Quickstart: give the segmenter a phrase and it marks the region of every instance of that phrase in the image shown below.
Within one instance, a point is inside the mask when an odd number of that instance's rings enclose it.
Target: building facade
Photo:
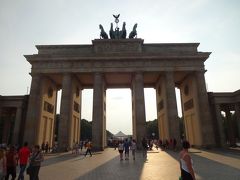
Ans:
[[[157,113],[159,125],[160,137],[164,139],[176,138],[180,142],[179,122],[177,120],[177,111],[175,87],[179,88],[181,92],[184,119],[187,139],[194,145],[199,146],[215,145],[213,127],[210,113],[204,75],[205,72],[204,63],[211,53],[207,52],[198,52],[197,48],[200,43],[144,44],[142,39],[97,39],[92,41],[92,45],[46,45],[36,46],[38,50],[38,54],[28,55],[24,56],[32,66],[32,80],[24,139],[32,143],[41,143],[46,140],[50,142],[53,134],[54,114],[56,107],[56,95],[58,90],[62,88],[59,131],[59,145],[63,147],[71,147],[73,143],[79,140],[80,129],[79,127],[81,116],[81,91],[85,88],[93,88],[93,137],[92,141],[96,149],[103,150],[106,145],[106,88],[130,88],[132,91],[132,110],[133,138],[140,142],[142,138],[146,136],[146,123],[144,93],[144,87],[152,87],[156,89],[157,99]]]
[[[31,88],[29,96],[8,97],[0,96],[0,110],[1,118],[0,125],[2,142],[17,143],[27,141],[31,144],[41,144],[46,141],[52,146],[55,138],[55,127],[58,123],[58,145],[62,150],[72,147],[74,143],[80,140],[81,99],[82,90],[86,88],[93,88],[92,139],[94,149],[103,150],[107,144],[106,129],[106,89],[111,88],[130,88],[132,92],[132,117],[133,137],[138,143],[138,147],[141,148],[141,141],[146,135],[146,122],[144,88],[149,86],[156,89],[156,106],[160,140],[175,138],[179,143],[181,137],[178,118],[175,88],[180,90],[185,132],[185,137],[192,145],[200,147],[215,146],[225,146],[228,139],[232,145],[236,140],[236,132],[232,131],[231,113],[234,109],[237,124],[239,125],[239,91],[232,93],[207,93],[204,74],[206,71],[204,65],[210,54],[209,52],[198,52],[199,43],[167,43],[145,44],[143,39],[95,39],[88,45],[37,45],[38,53],[31,55],[25,55],[26,59],[32,66],[31,74],[32,78]],[[60,120],[56,124],[56,114],[57,92],[61,89],[62,91],[60,114]],[[224,109],[228,125],[227,138],[221,113]]]

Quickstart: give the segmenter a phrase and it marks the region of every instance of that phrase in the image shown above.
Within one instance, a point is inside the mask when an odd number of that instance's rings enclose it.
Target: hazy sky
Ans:
[[[240,88],[240,47],[238,43],[240,42],[240,1],[236,0],[175,0],[168,1],[164,0],[148,0],[144,1],[136,0],[123,0],[119,1],[109,0],[102,1],[94,0],[15,0],[0,0],[0,95],[22,95],[27,93],[27,87],[30,87],[31,77],[28,73],[31,71],[31,66],[22,55],[38,53],[34,45],[57,44],[90,44],[93,39],[99,38],[99,24],[102,24],[106,31],[109,31],[110,23],[114,21],[112,14],[116,14],[120,13],[120,27],[125,20],[128,33],[136,22],[138,24],[138,38],[143,38],[145,43],[188,42],[200,42],[199,51],[206,51],[213,52],[205,64],[207,69],[206,76],[206,80],[208,91],[234,91]],[[126,133],[131,133],[131,108],[130,89],[126,90],[107,90],[107,128],[115,134],[119,129]],[[147,121],[156,118],[155,96],[154,91],[151,89],[145,91],[147,114]],[[82,118],[91,119],[92,92],[84,90],[83,97],[83,113]]]

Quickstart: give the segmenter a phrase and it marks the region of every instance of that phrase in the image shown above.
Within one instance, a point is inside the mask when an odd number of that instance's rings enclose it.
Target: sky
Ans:
[[[100,34],[99,27],[101,23],[107,32],[110,27],[110,23],[115,21],[112,14],[121,14],[119,25],[126,21],[127,32],[130,32],[134,24],[138,23],[137,31],[138,37],[144,39],[144,43],[180,43],[199,42],[198,51],[212,52],[209,59],[205,62],[206,71],[205,76],[208,91],[219,92],[232,92],[240,89],[240,47],[238,43],[240,42],[240,1],[236,0],[173,0],[169,1],[163,0],[123,0],[119,1],[109,0],[40,0],[0,0],[0,95],[22,95],[26,94],[31,84],[31,66],[22,55],[38,53],[34,45],[69,44],[91,44],[92,39],[98,39]],[[120,130],[127,134],[131,134],[132,129],[131,120],[131,93],[129,89],[115,90],[107,90],[107,129],[116,134]],[[145,95],[147,120],[152,120],[156,118],[156,99],[154,89],[145,89]],[[82,117],[91,121],[92,101],[92,90],[83,90]]]

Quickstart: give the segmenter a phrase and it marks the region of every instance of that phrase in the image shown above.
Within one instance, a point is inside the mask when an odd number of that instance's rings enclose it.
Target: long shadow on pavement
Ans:
[[[69,153],[64,153],[64,154],[52,157],[49,158],[43,161],[42,166],[42,167],[47,166],[58,163],[69,160],[74,159],[75,159],[77,160],[73,160],[75,161],[84,159],[84,153],[82,154],[76,155]],[[94,152],[93,155],[97,154],[101,154],[101,152]],[[76,158],[76,157],[80,157],[77,159]]]
[[[86,180],[92,179],[92,180],[96,179],[101,180],[116,180],[124,178],[124,179],[131,180],[136,179],[136,180],[140,179],[143,167],[145,162],[144,158],[141,157],[142,154],[137,154],[136,160],[134,162],[132,159],[128,160],[119,161],[119,157],[118,156],[112,159],[104,164],[97,167],[91,171],[77,178],[77,179]]]

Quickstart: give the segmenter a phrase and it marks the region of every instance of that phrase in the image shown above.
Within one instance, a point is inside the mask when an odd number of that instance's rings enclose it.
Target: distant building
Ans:
[[[235,146],[237,141],[239,141],[240,143],[240,90],[238,90],[234,92],[217,92],[219,93],[209,92],[208,94],[210,106],[212,117],[212,119],[214,126],[216,144],[219,146],[224,146],[226,145]]]
[[[130,137],[130,136],[125,134],[121,131],[120,131],[112,137],[115,139],[122,140],[123,140]]]

